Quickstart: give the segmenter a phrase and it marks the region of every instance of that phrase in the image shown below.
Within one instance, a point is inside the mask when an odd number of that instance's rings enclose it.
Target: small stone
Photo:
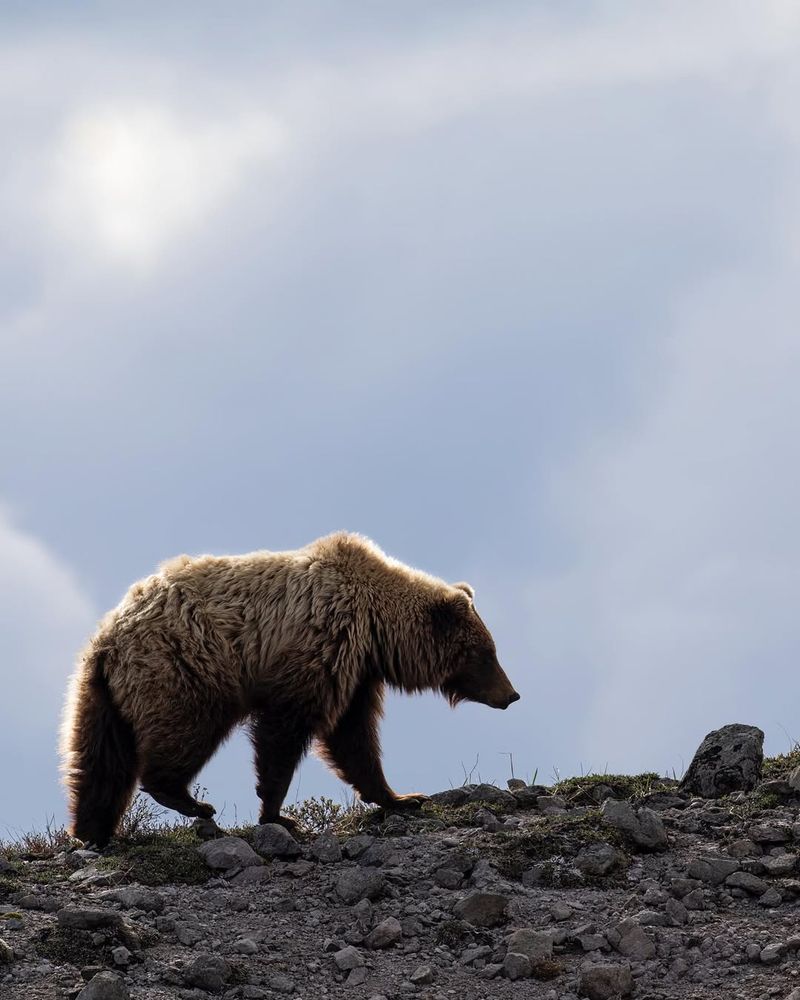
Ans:
[[[247,955],[251,955],[256,953],[260,950],[258,944],[250,938],[239,938],[233,944],[233,950],[240,954]]]
[[[727,849],[729,854],[732,858],[741,859],[751,857],[755,857],[761,854],[761,850],[753,841],[748,838],[741,838],[730,843]]]
[[[487,945],[479,945],[466,949],[461,955],[459,961],[461,965],[469,965],[478,960],[489,958],[492,954],[492,948]]]
[[[466,801],[470,803],[479,802],[491,805],[499,805],[512,808],[516,806],[516,800],[510,792],[489,784],[484,783],[474,786],[469,792]]]
[[[581,966],[578,984],[578,992],[580,996],[586,997],[590,1000],[612,1000],[612,998],[628,996],[633,993],[633,979],[629,963],[619,964],[604,963],[588,964]]]
[[[287,858],[296,857],[301,854],[301,847],[284,826],[274,823],[270,823],[256,826],[253,832],[253,843],[256,851],[265,857],[271,857]]]
[[[342,858],[342,849],[336,836],[331,833],[327,832],[319,835],[311,845],[310,852],[312,856],[322,863],[338,863]]]
[[[292,994],[295,990],[295,982],[288,977],[282,974],[271,975],[267,980],[267,985],[269,989],[275,992],[286,995]]]
[[[364,899],[374,900],[380,896],[384,889],[385,883],[384,878],[379,873],[360,868],[354,868],[343,871],[336,884],[336,893],[345,904],[352,904]]]
[[[714,885],[721,885],[728,876],[739,870],[741,866],[737,860],[710,856],[696,859],[690,863],[688,871],[689,877]]]
[[[78,994],[77,1000],[129,1000],[130,995],[127,987],[121,978],[112,972],[103,971],[96,974]]]
[[[360,951],[352,946],[348,946],[336,952],[333,957],[336,965],[342,971],[347,971],[364,966],[365,961]]]
[[[551,906],[550,911],[551,918],[556,922],[562,922],[568,920],[573,916],[574,910],[568,905],[562,902],[556,902]]]
[[[513,932],[507,940],[508,951],[526,956],[532,964],[542,960],[551,958],[553,953],[553,936],[550,932],[537,931],[532,928],[522,928]]]
[[[762,859],[762,863],[768,874],[775,877],[784,877],[794,873],[797,867],[797,856],[790,853],[786,853],[775,856],[767,856]]]
[[[264,865],[263,860],[244,839],[237,837],[222,837],[203,843],[198,849],[198,853],[202,856],[209,867],[219,870],[228,870],[236,868],[245,868]]]
[[[507,779],[507,787],[510,791],[521,790],[527,788],[525,781],[521,779],[515,778]]]
[[[448,789],[441,792],[435,793],[429,797],[431,802],[441,805],[459,806],[466,803],[471,790],[477,786],[463,786],[456,788]]]
[[[164,898],[154,890],[138,886],[126,886],[105,891],[99,894],[99,900],[117,902],[126,909],[135,909],[147,912],[161,913],[164,908]]]
[[[348,839],[343,846],[343,852],[346,857],[350,859],[355,859],[359,857],[375,843],[375,839],[372,835],[362,834]]]
[[[727,877],[725,881],[725,885],[731,888],[740,888],[753,895],[762,895],[767,891],[768,887],[767,883],[760,878],[747,872],[740,871],[732,874]]]
[[[462,873],[453,869],[447,868],[442,868],[434,872],[434,880],[439,887],[450,889],[457,889],[461,887],[464,877]]]
[[[633,809],[629,802],[608,798],[603,803],[601,807],[601,820],[604,824],[631,834],[636,830],[638,823]]]
[[[782,844],[788,842],[791,838],[791,832],[789,828],[783,825],[761,824],[755,824],[748,829],[748,835],[750,839],[759,844]]]
[[[503,962],[503,971],[507,978],[513,981],[530,977],[532,973],[532,965],[530,959],[524,954],[508,951]]]
[[[344,984],[349,988],[351,988],[363,985],[367,979],[367,971],[365,967],[359,967],[351,970]]]
[[[484,927],[493,927],[505,922],[507,909],[509,901],[506,896],[495,893],[474,892],[460,900],[454,908],[454,912],[457,917],[475,926]]]
[[[780,891],[774,887],[770,887],[758,900],[758,905],[765,908],[773,908],[779,906],[783,901],[783,897]]]
[[[764,964],[771,965],[779,963],[786,951],[786,944],[779,942],[769,944],[761,950],[759,955],[760,961]]]
[[[616,929],[620,936],[620,940],[615,946],[617,951],[626,957],[638,961],[642,961],[655,957],[656,949],[654,942],[642,928],[630,919],[626,919],[617,925]]]
[[[665,912],[675,926],[682,926],[688,923],[689,917],[689,912],[687,908],[683,903],[676,899],[670,897],[665,904]]]
[[[663,822],[655,810],[643,807],[636,812],[637,825],[632,834],[635,842],[641,847],[647,850],[658,851],[666,849],[669,845],[668,835]]]
[[[183,978],[186,985],[193,986],[206,991],[216,993],[221,991],[231,979],[232,971],[230,964],[218,955],[203,954],[195,957],[184,970]]]
[[[114,964],[121,967],[127,967],[130,963],[133,954],[124,946],[119,946],[112,949],[111,953]]]
[[[366,940],[367,946],[372,949],[382,949],[390,947],[399,941],[402,937],[402,928],[400,922],[394,917],[389,917],[382,921],[371,931]]]
[[[598,950],[609,950],[609,943],[605,936],[601,934],[591,933],[585,933],[579,935],[577,939],[580,944],[583,951],[587,953]]]
[[[419,966],[411,975],[410,978],[411,983],[416,986],[431,984],[434,980],[434,969],[428,964]]]
[[[612,846],[604,841],[584,846],[579,852],[574,861],[574,866],[585,875],[591,877],[598,877],[606,875],[618,865],[620,860],[620,853]]]
[[[10,945],[1,938],[0,939],[0,965],[9,964],[13,961],[14,953]]]

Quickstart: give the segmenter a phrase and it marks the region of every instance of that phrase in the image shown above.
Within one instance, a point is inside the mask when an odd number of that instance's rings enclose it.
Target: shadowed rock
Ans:
[[[763,762],[763,748],[764,732],[757,727],[739,724],[730,724],[708,734],[698,749],[681,783],[683,789],[693,794],[707,798],[716,798],[738,790],[751,791],[760,780]]]

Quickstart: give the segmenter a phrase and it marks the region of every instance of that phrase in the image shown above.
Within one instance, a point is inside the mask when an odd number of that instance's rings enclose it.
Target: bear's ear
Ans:
[[[455,596],[445,596],[438,599],[431,605],[430,616],[434,634],[439,639],[443,639],[453,634],[462,624],[465,620],[469,605],[467,599],[459,595]]]
[[[454,587],[461,590],[466,593],[470,600],[474,600],[475,593],[474,590],[470,584],[465,582],[458,582],[453,585]]]

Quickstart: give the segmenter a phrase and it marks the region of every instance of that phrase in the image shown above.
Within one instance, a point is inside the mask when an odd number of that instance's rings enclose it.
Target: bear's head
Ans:
[[[439,687],[453,707],[462,701],[476,702],[500,709],[505,709],[520,698],[497,659],[495,644],[489,631],[473,605],[474,592],[468,584],[458,583],[451,588],[435,602],[431,610],[431,619],[435,642],[441,653],[441,665],[444,678]]]

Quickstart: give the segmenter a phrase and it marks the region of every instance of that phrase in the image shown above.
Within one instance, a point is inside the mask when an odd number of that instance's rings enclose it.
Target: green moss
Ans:
[[[551,792],[566,799],[570,804],[577,805],[583,804],[587,805],[598,804],[601,785],[609,788],[611,796],[617,799],[636,800],[654,791],[665,790],[674,787],[652,771],[636,775],[593,774],[565,779],[554,786]]]
[[[121,871],[131,880],[150,886],[166,884],[201,884],[208,880],[211,873],[198,851],[199,841],[194,832],[184,827],[177,828],[147,835],[130,842],[115,841],[110,852],[98,862],[98,869]]]

